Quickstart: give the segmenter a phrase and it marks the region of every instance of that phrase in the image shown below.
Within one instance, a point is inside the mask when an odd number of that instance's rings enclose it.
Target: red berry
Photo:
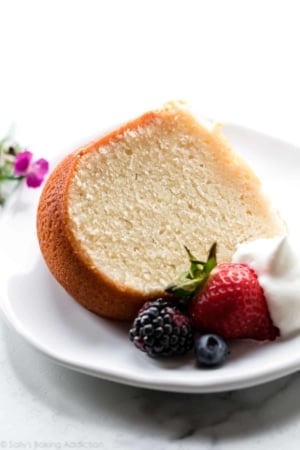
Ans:
[[[274,340],[279,334],[279,330],[274,326],[269,313],[263,290],[259,284],[256,273],[250,267],[245,264],[223,263],[216,266],[211,272],[203,288],[196,292],[190,301],[188,311],[191,318],[192,325],[202,333],[215,333],[221,336],[225,339],[240,338],[249,338],[257,340]]]

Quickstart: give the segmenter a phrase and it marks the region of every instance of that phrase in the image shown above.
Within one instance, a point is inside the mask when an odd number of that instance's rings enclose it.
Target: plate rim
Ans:
[[[284,366],[279,365],[275,371],[271,372],[265,370],[252,378],[245,375],[239,378],[239,380],[233,379],[225,383],[209,384],[210,383],[200,384],[194,383],[190,384],[171,382],[167,380],[163,382],[158,380],[151,381],[148,377],[140,376],[133,378],[120,373],[112,372],[105,370],[99,370],[83,364],[63,358],[53,351],[40,344],[36,338],[35,340],[15,315],[10,305],[9,297],[5,287],[6,283],[1,280],[0,291],[0,309],[7,325],[13,329],[33,347],[45,356],[60,365],[79,372],[105,380],[136,387],[164,391],[183,393],[209,393],[229,391],[247,388],[269,382],[294,373],[300,369],[300,353],[298,359],[295,357],[291,364]],[[222,126],[226,129],[227,127],[254,134],[260,138],[265,138],[273,140],[283,145],[287,145],[291,148],[296,149],[300,152],[300,148],[291,143],[249,128],[230,122],[225,122]],[[3,269],[5,274],[4,279],[5,281],[9,275],[10,269],[15,262],[7,253],[1,251],[1,260],[7,261]],[[57,161],[57,155],[52,159]],[[1,212],[5,216],[5,209]]]

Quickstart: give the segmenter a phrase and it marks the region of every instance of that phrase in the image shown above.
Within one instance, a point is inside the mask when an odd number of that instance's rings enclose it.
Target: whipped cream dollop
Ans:
[[[236,263],[244,263],[250,266],[256,272],[259,282],[263,289],[273,323],[279,328],[281,337],[287,337],[300,332],[300,243],[288,236],[283,236],[269,239],[261,239],[246,243],[240,245],[233,256],[232,261]]]

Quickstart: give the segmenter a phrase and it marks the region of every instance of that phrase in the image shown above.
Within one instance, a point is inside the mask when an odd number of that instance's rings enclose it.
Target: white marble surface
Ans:
[[[300,101],[300,68],[298,60],[300,36],[298,1],[175,1],[68,1],[0,0],[0,41],[1,59],[0,82],[0,130],[1,136],[13,122],[16,126],[16,137],[40,156],[51,156],[73,148],[75,143],[82,142],[102,129],[172,98],[183,98],[197,104],[205,115],[240,123],[266,132],[300,145],[299,109]],[[219,394],[189,395],[148,391],[107,382],[62,368],[35,351],[1,320],[0,325],[0,448],[47,449],[71,448],[167,450],[205,449],[232,450],[298,449],[300,436],[300,375],[296,374],[259,387]],[[16,224],[16,229],[20,234],[20,224]]]
[[[300,375],[294,375],[254,388],[219,394],[194,395],[159,392],[124,386],[90,377],[58,366],[35,351],[1,321],[0,353],[1,375],[0,448],[69,448],[128,449],[134,448],[163,450],[200,449],[246,449],[282,449],[297,450],[299,446],[299,436],[300,410],[299,403]]]

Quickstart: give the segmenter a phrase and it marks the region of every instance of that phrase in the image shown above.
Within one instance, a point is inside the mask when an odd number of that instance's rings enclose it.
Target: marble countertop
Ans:
[[[300,36],[298,2],[291,0],[212,1],[192,0],[137,1],[61,0],[44,1],[32,0],[0,0],[0,45],[2,65],[0,75],[0,136],[4,135],[11,125],[15,125],[16,139],[41,157],[51,157],[68,151],[104,129],[171,99],[184,99],[197,104],[205,116],[241,124],[300,145],[299,109],[300,101],[300,67],[298,61]],[[241,450],[298,450],[300,435],[300,374],[295,374],[270,383],[247,389],[215,394],[177,394],[130,387],[94,378],[60,366],[35,350],[8,326],[0,316],[0,449],[123,449],[188,450],[192,449]],[[21,232],[20,223],[15,227]]]
[[[73,448],[104,449],[129,449],[138,448],[149,450],[154,448],[158,450],[207,449],[227,450],[284,449],[295,450],[299,449],[300,426],[300,408],[299,403],[300,375],[296,374],[257,387],[231,392],[212,394],[179,394],[148,390],[125,386],[105,381],[72,371],[57,365],[33,349],[1,320],[0,327],[1,406],[0,413],[0,448],[47,449]]]

